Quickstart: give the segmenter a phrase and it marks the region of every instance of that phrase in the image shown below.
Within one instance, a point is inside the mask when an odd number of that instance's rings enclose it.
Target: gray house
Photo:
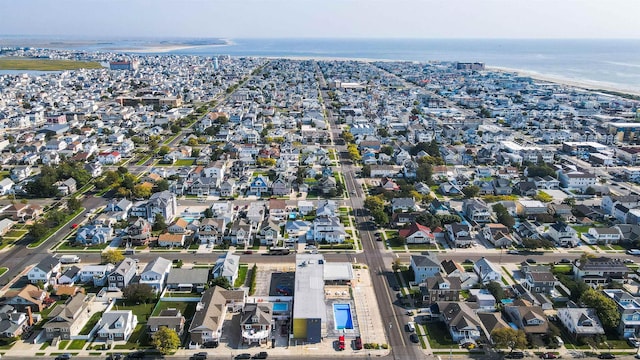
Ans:
[[[118,291],[124,289],[130,283],[133,278],[137,273],[137,262],[130,258],[126,258],[108,275],[108,291]]]

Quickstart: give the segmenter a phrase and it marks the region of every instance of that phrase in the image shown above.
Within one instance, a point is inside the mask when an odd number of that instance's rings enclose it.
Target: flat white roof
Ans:
[[[323,272],[324,281],[335,281],[344,280],[344,281],[353,279],[353,269],[351,263],[345,262],[339,263],[325,263]]]
[[[326,307],[324,299],[324,257],[320,254],[296,254],[296,261],[295,286],[294,298],[293,313],[293,319],[318,319],[326,320]]]

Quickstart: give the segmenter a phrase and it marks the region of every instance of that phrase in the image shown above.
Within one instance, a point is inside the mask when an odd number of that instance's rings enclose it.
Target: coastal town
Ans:
[[[470,62],[414,62],[133,54],[9,47],[0,49],[0,61],[63,61],[77,68],[55,71],[0,71],[0,356],[11,359],[36,356],[60,360],[87,358],[263,359],[348,357],[400,359],[633,358],[640,350],[640,98],[634,95],[555,83]]]

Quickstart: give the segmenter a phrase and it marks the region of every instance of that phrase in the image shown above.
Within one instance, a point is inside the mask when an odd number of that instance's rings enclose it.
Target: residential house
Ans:
[[[43,209],[39,205],[33,204],[14,203],[4,210],[4,214],[10,215],[12,220],[21,222],[25,222],[29,220],[35,220],[43,214]]]
[[[286,219],[288,213],[287,210],[286,201],[282,199],[270,199],[268,203],[269,219],[280,222]]]
[[[61,264],[60,260],[50,255],[48,255],[30,270],[28,271],[27,276],[30,283],[34,284],[38,283],[47,284],[55,284],[60,273],[61,269]]]
[[[138,323],[137,315],[136,317],[131,310],[111,310],[103,313],[101,318],[97,324],[98,329],[96,339],[103,341],[111,340],[112,341],[127,341],[133,332]]]
[[[343,243],[346,237],[346,232],[343,225],[338,217],[332,216],[317,216],[312,223],[313,227],[313,240],[318,242],[325,241],[331,243]]]
[[[478,312],[477,315],[481,322],[488,336],[489,341],[494,343],[494,339],[490,338],[493,331],[498,329],[510,327],[508,323],[502,318],[502,313],[498,312]]]
[[[494,195],[511,195],[512,191],[512,187],[510,181],[506,179],[499,178],[492,181],[493,191]]]
[[[256,227],[259,223],[263,221],[266,213],[266,206],[264,202],[260,201],[261,202],[254,202],[250,203],[247,210],[246,215],[247,220]]]
[[[242,308],[246,301],[246,295],[244,291],[240,290],[226,290],[220,287],[216,286],[204,292],[200,301],[197,305],[195,314],[189,328],[190,340],[189,348],[198,348],[203,344],[210,341],[219,341],[222,334],[222,327],[228,311],[236,311]]]
[[[128,258],[124,258],[108,276],[108,291],[120,291],[129,285],[133,277],[137,275],[137,263],[134,259]]]
[[[153,194],[145,205],[146,211],[147,220],[151,222],[155,221],[156,214],[161,214],[166,221],[171,221],[177,214],[177,204],[176,195],[168,191],[161,191]]]
[[[578,260],[573,263],[573,268],[574,278],[582,280],[589,285],[594,287],[607,284],[612,281],[623,282],[627,279],[629,272],[628,268],[619,258],[597,257],[595,258],[587,258],[583,260]]]
[[[78,282],[79,278],[80,268],[77,266],[73,265],[65,269],[61,276],[59,277],[58,281],[58,285],[74,285],[77,280]]]
[[[139,284],[145,284],[151,286],[155,293],[160,293],[164,289],[167,278],[171,270],[171,261],[161,257],[158,257],[153,260],[147,264],[140,274]]]
[[[423,301],[423,306],[433,304],[439,301],[460,301],[461,282],[459,277],[444,277],[439,273],[434,275],[436,276],[426,278],[426,280],[420,288]]]
[[[453,340],[461,345],[469,342],[473,343],[482,336],[482,331],[481,322],[474,310],[469,307],[469,305],[463,302],[437,302],[440,318],[445,324]]]
[[[248,223],[246,219],[243,218],[235,220],[229,231],[229,237],[232,244],[237,245],[242,245],[242,246],[250,244],[253,237],[253,229],[252,225]]]
[[[491,218],[491,213],[487,205],[482,201],[478,199],[466,199],[463,203],[463,212],[469,220],[474,222],[481,223],[489,222]]]
[[[281,175],[282,176],[279,176],[272,182],[271,187],[271,193],[275,196],[286,196],[290,194],[292,190],[291,186],[291,182]]]
[[[614,227],[605,228],[601,228],[591,227],[588,231],[588,235],[593,238],[594,242],[598,244],[616,244],[622,240],[622,234],[618,228]]]
[[[33,171],[32,167],[28,165],[24,165],[26,166],[16,166],[11,169],[10,174],[10,179],[16,183],[20,182],[31,176],[31,175]]]
[[[323,216],[333,217],[337,216],[338,208],[338,206],[335,200],[321,200],[320,202],[319,200],[316,210],[316,217]]]
[[[577,233],[573,228],[562,222],[557,222],[548,227],[547,235],[559,245],[564,246],[569,246],[573,247],[578,244]]]
[[[56,305],[49,315],[49,319],[44,325],[46,339],[50,340],[56,338],[63,340],[69,340],[73,337],[78,335],[89,319],[90,315],[90,303],[84,293],[78,293],[73,296],[68,298],[65,303]]]
[[[103,152],[98,154],[97,157],[97,161],[102,165],[111,165],[118,164],[122,159],[121,154],[117,151],[113,151],[111,152]]]
[[[186,220],[182,218],[177,218],[172,224],[168,226],[167,231],[172,234],[183,234],[187,232],[187,228],[189,224]]]
[[[233,285],[237,279],[239,267],[240,260],[240,256],[232,254],[231,252],[227,252],[227,253],[218,257],[213,268],[212,273],[213,278],[223,277],[228,280],[229,284]]]
[[[150,222],[143,218],[139,217],[131,223],[130,223],[126,230],[126,234],[124,238],[128,241],[135,246],[143,246],[147,244],[151,235],[152,226]]]
[[[104,244],[112,240],[113,234],[113,230],[110,226],[94,225],[86,225],[77,230],[76,235],[75,242],[80,244],[87,245],[93,245]]]
[[[12,220],[7,218],[0,220],[0,236],[5,236],[11,229],[15,224],[16,223]]]
[[[578,341],[578,338],[592,337],[596,335],[602,335],[606,333],[594,309],[590,308],[574,308],[568,307],[566,308],[559,308],[557,312],[557,317],[574,340]]]
[[[192,291],[201,292],[205,290],[205,286],[208,285],[210,268],[193,268],[189,269],[175,268],[170,271],[167,277],[167,288],[171,290],[188,291]]]
[[[508,247],[512,245],[514,241],[513,237],[509,233],[509,229],[505,225],[501,224],[493,223],[488,223],[482,229],[483,238],[493,244],[497,248],[504,248]]]
[[[547,317],[544,313],[543,309],[539,306],[534,306],[532,303],[522,299],[517,299],[510,305],[505,306],[504,310],[511,322],[512,322],[517,326],[519,330],[523,330],[528,335],[543,335],[548,333],[549,329],[549,323]]]
[[[28,284],[18,290],[8,290],[4,295],[4,300],[3,304],[13,306],[17,311],[24,312],[31,311],[33,313],[42,311],[45,307],[45,302],[49,295],[45,290],[42,290],[32,284]],[[26,309],[30,307],[30,310]]]
[[[416,283],[420,284],[425,282],[427,278],[431,278],[440,273],[440,266],[436,255],[432,253],[427,253],[423,255],[411,255],[410,262],[410,267],[414,274],[414,278]]]
[[[391,207],[392,213],[399,211],[403,212],[407,212],[417,210],[415,199],[411,198],[393,198],[391,201]]]
[[[269,182],[267,178],[263,176],[257,176],[249,183],[248,195],[255,195],[259,197],[264,195],[268,195],[270,189]]]
[[[271,331],[273,320],[273,303],[267,302],[261,302],[259,303],[246,303],[242,309],[240,321],[240,326],[243,343],[248,344],[266,344],[271,335]]]
[[[69,178],[68,180],[62,181],[56,183],[58,193],[62,196],[66,196],[70,194],[75,193],[77,190],[76,180],[72,178]]]
[[[501,282],[502,275],[499,268],[494,264],[484,257],[476,261],[473,268],[474,272],[478,275],[479,281],[485,284],[492,281]]]
[[[547,214],[548,210],[547,206],[543,203],[537,200],[517,200],[516,203],[516,211],[517,215],[527,217],[543,214]]]
[[[278,240],[280,237],[280,226],[273,221],[269,220],[270,221],[263,222],[262,226],[258,232],[258,236],[260,240],[260,245],[272,245],[277,244]]]
[[[149,335],[152,335],[159,330],[160,327],[166,327],[169,329],[174,330],[180,337],[183,333],[186,321],[185,317],[181,314],[180,310],[173,308],[167,308],[169,309],[164,309],[156,316],[150,316],[147,321],[147,331]]]
[[[13,190],[12,190],[15,183],[9,178],[5,178],[1,180],[0,181],[0,195],[4,195],[11,194]]]
[[[555,288],[556,282],[556,278],[551,272],[547,270],[548,271],[531,271],[525,272],[525,280],[521,283],[523,287],[532,293],[539,293],[550,294]]]
[[[470,247],[475,243],[475,239],[471,235],[471,231],[470,226],[464,223],[454,223],[452,224],[446,224],[445,228],[447,232],[447,236],[450,243],[459,248],[466,247]]]
[[[640,337],[640,298],[637,297],[630,294],[624,289],[603,289],[602,292],[614,301],[620,314],[620,321],[618,327],[618,335],[624,339]]]
[[[0,337],[5,338],[14,338],[20,336],[33,325],[33,317],[24,312],[18,312],[12,305],[0,305]]]
[[[202,244],[220,244],[222,240],[226,226],[225,220],[221,218],[206,218],[201,220],[196,233],[194,236],[194,239]]]
[[[398,230],[398,236],[405,239],[406,244],[430,244],[435,242],[435,237],[431,231],[431,229],[425,226],[421,225],[417,223],[412,223],[409,227],[402,229]]]
[[[114,268],[114,264],[106,264],[102,265],[86,265],[82,267],[79,273],[79,281],[82,283],[91,283],[97,287],[105,286],[107,282],[108,275],[112,272]]]
[[[157,240],[158,246],[163,247],[172,247],[170,248],[180,247],[184,246],[185,242],[185,234],[177,234],[165,233],[159,235]]]
[[[391,227],[396,227],[394,228],[405,226],[403,225],[415,223],[417,219],[421,214],[420,212],[396,212],[398,213],[393,213],[391,219],[390,223]]]

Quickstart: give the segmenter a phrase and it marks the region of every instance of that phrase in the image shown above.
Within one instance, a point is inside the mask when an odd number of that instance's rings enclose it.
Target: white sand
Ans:
[[[611,91],[635,95],[640,95],[640,90],[636,90],[622,87],[620,85],[597,81],[579,80],[571,79],[559,76],[542,74],[537,72],[524,70],[500,67],[492,67],[486,66],[487,70],[495,71],[512,72],[524,76],[528,76],[534,79],[584,89],[592,91],[603,90]]]

